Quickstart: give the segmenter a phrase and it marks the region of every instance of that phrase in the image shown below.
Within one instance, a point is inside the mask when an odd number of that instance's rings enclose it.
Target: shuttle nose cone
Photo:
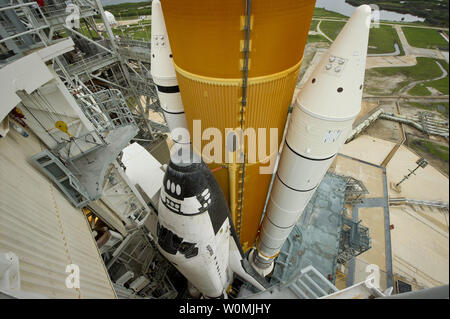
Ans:
[[[201,156],[196,153],[193,149],[191,144],[175,144],[171,150],[171,159],[169,165],[173,169],[185,172],[205,169],[210,170],[202,160]]]
[[[213,208],[214,214],[219,207],[215,207],[216,203],[221,206],[220,210],[228,208],[222,193],[217,183],[208,166],[202,160],[201,156],[194,152],[191,144],[175,144],[172,149],[171,159],[166,171],[163,181],[163,185],[167,194],[175,199],[183,201],[187,198],[196,197],[201,203],[202,209],[195,208],[188,210],[197,214]]]

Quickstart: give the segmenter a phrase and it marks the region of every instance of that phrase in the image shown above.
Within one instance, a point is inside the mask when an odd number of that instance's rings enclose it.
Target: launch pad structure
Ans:
[[[73,255],[74,242],[66,242],[70,250],[64,254],[84,271],[97,266],[97,279],[82,280],[82,288],[74,292],[87,298],[124,296],[173,298],[178,293],[165,275],[173,266],[156,267],[158,250],[150,245],[144,221],[155,212],[148,204],[145,193],[132,184],[126,175],[121,158],[122,148],[136,140],[160,161],[167,162],[169,158],[167,123],[153,119],[163,117],[155,87],[150,74],[151,63],[150,42],[114,37],[100,1],[75,0],[70,2],[79,9],[80,29],[69,28],[66,20],[70,12],[67,8],[67,1],[47,0],[42,8],[35,1],[1,0],[0,5],[0,67],[3,103],[0,113],[5,119],[2,134],[14,134],[15,121],[21,117],[7,117],[10,107],[15,106],[19,116],[23,113],[25,128],[31,129],[45,147],[28,147],[36,153],[27,155],[35,162],[31,167],[37,168],[52,181],[75,207],[83,208],[81,216],[87,214],[89,228],[103,245],[105,238],[117,238],[116,245],[101,250],[109,274],[102,270],[98,259],[79,259]],[[22,269],[21,284],[29,290],[52,297],[64,296],[57,290],[48,292],[32,279],[43,259],[53,266],[55,257],[42,252],[38,259],[31,259],[33,249],[19,255]],[[18,215],[7,220],[3,211],[6,207],[2,203],[1,228],[7,227],[0,237],[0,251],[16,250],[8,242],[8,238],[15,238],[10,224]],[[81,250],[94,256],[97,244],[94,237],[92,242],[85,245]],[[36,198],[24,192],[25,205],[36,206]],[[74,227],[86,227],[82,224],[62,224],[61,233],[67,232]],[[2,183],[7,183],[6,175],[15,170],[5,168],[2,172]],[[22,223],[22,233],[33,234],[35,230]],[[130,286],[123,286],[127,271],[131,271]],[[56,209],[44,203],[37,206],[51,211]],[[35,192],[43,188],[31,183],[30,187]],[[45,244],[52,247],[60,245],[54,240]],[[28,142],[37,143],[36,137],[29,136]],[[106,28],[99,29],[97,17]],[[122,287],[115,292],[109,277],[113,279],[114,287]],[[1,196],[3,203],[13,199]],[[2,187],[1,195],[7,195],[8,191]],[[12,203],[13,211],[17,210],[17,203]],[[70,209],[60,214],[72,214]],[[64,123],[59,128],[55,123]],[[152,278],[150,287],[147,278]],[[18,183],[11,181],[12,186]]]
[[[70,0],[79,9],[80,28],[67,27],[67,0],[46,0],[44,7],[30,0],[0,0],[0,176],[0,297],[16,298],[144,298],[159,299],[190,298],[198,293],[183,275],[158,249],[158,234],[161,230],[159,207],[161,188],[170,158],[168,145],[172,144],[166,106],[161,99],[161,90],[171,94],[184,88],[183,102],[190,121],[200,114],[210,127],[220,122],[219,129],[231,126],[283,127],[289,117],[283,106],[291,103],[290,88],[300,88],[298,76],[301,59],[287,49],[292,43],[285,41],[274,48],[269,42],[255,43],[255,33],[270,29],[269,36],[277,33],[253,18],[259,15],[266,17],[266,7],[251,6],[252,1],[232,1],[238,7],[246,5],[241,18],[241,29],[231,47],[241,66],[235,69],[219,63],[215,69],[201,63],[213,52],[223,50],[219,38],[210,43],[212,51],[201,49],[205,59],[196,55],[206,40],[200,37],[195,39],[198,45],[186,42],[184,27],[173,17],[188,4],[178,7],[168,1],[162,7],[168,12],[167,27],[174,40],[171,44],[175,54],[181,52],[174,67],[180,84],[160,85],[152,71],[152,45],[166,46],[165,39],[152,37],[152,42],[136,40],[115,35],[100,0]],[[352,143],[330,160],[331,166],[279,253],[266,291],[260,292],[246,282],[232,298],[269,298],[274,295],[300,299],[327,298],[363,282],[367,277],[367,265],[377,264],[380,268],[381,282],[379,287],[360,286],[361,296],[385,296],[401,273],[403,280],[410,282],[408,266],[400,253],[392,255],[390,205],[404,203],[417,205],[413,198],[389,199],[387,168],[355,157]],[[263,161],[250,165],[245,162],[210,166],[230,205],[233,221],[245,253],[253,246],[266,197],[259,188],[269,187],[272,175],[260,176],[256,173]],[[306,42],[307,16],[313,9],[312,1],[304,1],[305,11],[295,11],[286,20],[280,14],[271,24],[288,25],[298,16],[306,16],[301,27],[291,31],[298,52]],[[81,270],[81,287],[66,289],[65,265],[77,265]],[[286,57],[270,67],[256,62],[264,59],[270,50],[283,51]],[[417,120],[430,132],[437,131],[425,115]],[[198,112],[211,100],[218,102],[205,115]],[[247,106],[253,103],[264,103],[263,115]],[[423,282],[439,285],[444,281],[423,275]],[[280,90],[281,97],[275,94],[264,100],[263,90]],[[186,14],[196,15],[205,13],[186,8]],[[201,25],[191,24],[189,28],[202,32]],[[266,50],[255,51],[255,45],[262,45]],[[231,104],[235,113],[221,106]],[[278,149],[267,157],[273,158],[278,155]]]

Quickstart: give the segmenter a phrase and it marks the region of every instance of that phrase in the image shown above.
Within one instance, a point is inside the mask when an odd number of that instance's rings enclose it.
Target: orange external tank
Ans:
[[[215,162],[209,164],[229,203],[234,223],[244,251],[252,247],[256,238],[272,175],[259,169],[275,162],[296,84],[316,0],[164,0],[162,6],[186,117],[194,149],[203,156],[205,162]],[[221,135],[221,152],[217,149],[205,151],[205,146],[212,142],[209,135],[199,143],[195,138],[196,134],[194,124],[196,120],[201,120],[201,131],[214,127]],[[227,143],[229,130],[241,128],[244,133],[243,144],[237,151]],[[270,129],[277,132],[275,147],[270,147]],[[243,157],[239,157],[238,151],[243,151]],[[265,136],[266,146],[262,141]],[[251,133],[252,128],[256,134]]]

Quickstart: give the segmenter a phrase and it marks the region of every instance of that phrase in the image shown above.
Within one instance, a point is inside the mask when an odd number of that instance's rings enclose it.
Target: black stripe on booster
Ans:
[[[179,86],[169,86],[171,87],[165,86],[161,86],[157,85],[157,88],[159,92],[164,93],[180,93]]]
[[[319,185],[317,185],[314,187],[310,189],[304,190],[296,189],[289,186],[284,182],[283,181],[278,174],[278,173],[277,171],[276,176],[283,185],[288,188],[296,192],[309,192],[315,189]]]
[[[161,109],[162,109],[164,113],[172,114],[175,115],[182,114],[186,113],[184,111],[176,112],[171,112],[166,110],[161,107]]]
[[[325,161],[330,159],[334,157],[337,154],[333,154],[332,156],[326,158],[320,159],[316,159],[307,157],[300,154],[293,150],[287,142],[286,140],[285,143],[292,152],[298,156],[299,156],[305,159],[313,161]]]

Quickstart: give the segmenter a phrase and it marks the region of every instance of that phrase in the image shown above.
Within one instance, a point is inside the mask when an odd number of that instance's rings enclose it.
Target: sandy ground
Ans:
[[[383,57],[368,57],[367,60],[366,69],[384,67],[404,67],[413,66],[417,64],[417,60],[415,56],[387,56]]]
[[[379,119],[368,128],[365,133],[370,136],[372,136],[392,142],[397,143],[402,137],[400,126],[398,123],[392,121],[382,120]]]
[[[402,135],[400,127],[400,124],[396,123],[396,122],[378,119],[378,120],[365,130],[364,134],[381,139],[391,142],[396,143],[402,139]],[[379,108],[383,109],[384,112],[389,113],[393,113],[397,114],[396,105],[395,101],[387,101],[383,100],[379,102]],[[369,103],[369,108],[375,104],[370,105]],[[364,102],[363,105],[364,108]]]
[[[381,76],[377,75],[375,76],[366,73],[365,82],[364,84],[365,88],[365,95],[373,95],[377,96],[381,95],[385,96],[387,95],[391,95],[394,90],[403,82],[408,80],[407,76],[401,74],[393,76]]]

